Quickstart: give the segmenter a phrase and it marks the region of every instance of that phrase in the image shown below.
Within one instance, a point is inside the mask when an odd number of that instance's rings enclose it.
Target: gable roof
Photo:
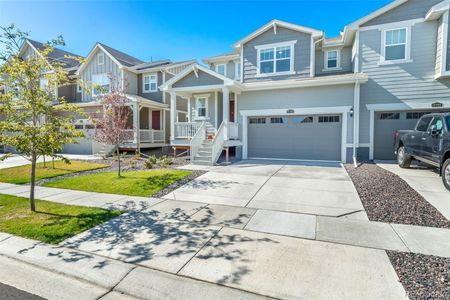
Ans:
[[[77,59],[65,57],[67,56],[71,56],[79,58],[82,58],[82,56],[74,54],[70,52],[57,48],[53,47],[53,51],[49,53],[48,58],[51,62],[61,62],[64,68],[73,68],[77,67],[81,64],[80,63]],[[24,45],[28,44],[32,48],[39,53],[41,53],[38,51],[43,51],[46,47],[47,46],[43,43],[29,39],[26,39]]]
[[[129,67],[144,63],[145,62],[125,53],[108,46],[104,44],[98,42],[97,44],[102,46],[105,51],[107,52],[117,60],[120,64],[124,66]]]
[[[323,31],[318,30],[290,23],[274,19],[272,21],[261,27],[257,30],[240,40],[236,43],[234,45],[235,48],[239,48],[245,43],[272,28],[276,29],[277,26],[293,30],[310,34],[314,37],[322,37],[323,35]]]
[[[441,17],[446,11],[450,10],[450,0],[445,0],[441,2],[432,7],[427,14],[425,18],[427,21],[431,20],[435,20]]]
[[[348,25],[349,29],[351,29],[356,30],[359,26],[368,22],[377,17],[382,15],[387,12],[405,3],[410,0],[396,0],[386,5],[366,16]]]

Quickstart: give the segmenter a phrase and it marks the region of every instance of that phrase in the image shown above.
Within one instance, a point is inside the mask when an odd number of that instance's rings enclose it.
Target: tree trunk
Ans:
[[[31,177],[30,196],[30,209],[33,213],[34,212],[36,211],[35,206],[35,184],[36,166],[36,161],[37,159],[35,154],[32,154],[31,169]]]
[[[118,163],[118,177],[121,177],[121,167],[120,152],[119,147],[117,147],[117,151]]]

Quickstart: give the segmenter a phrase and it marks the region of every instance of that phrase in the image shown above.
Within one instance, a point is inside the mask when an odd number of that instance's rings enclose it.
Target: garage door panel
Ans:
[[[326,160],[341,161],[341,131],[342,121],[339,116],[339,122],[327,123],[318,123],[319,117],[314,115],[312,123],[294,123],[293,119],[299,116],[286,118],[288,119],[287,124],[270,124],[271,117],[266,118],[266,124],[249,124],[248,135],[248,150],[249,157],[291,159],[320,160]]]

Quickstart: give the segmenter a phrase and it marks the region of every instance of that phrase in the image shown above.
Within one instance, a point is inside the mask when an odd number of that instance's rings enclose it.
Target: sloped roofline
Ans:
[[[367,15],[362,18],[359,19],[346,26],[349,29],[354,30],[358,29],[360,25],[364,24],[385,13],[405,3],[410,0],[396,0]]]
[[[79,75],[86,67],[89,61],[93,58],[94,54],[98,48],[99,49],[103,51],[103,52],[107,54],[109,58],[115,62],[120,68],[121,68],[125,67],[112,55],[99,43],[97,42],[90,52],[89,53],[85,61],[81,64],[76,73],[76,75]]]
[[[201,65],[199,64],[194,64],[189,67],[185,69],[181,72],[176,75],[159,87],[162,91],[166,91],[169,90],[171,86],[188,75],[192,72],[196,72],[199,70],[204,72],[219,79],[224,81],[224,85],[233,85],[235,82],[231,79],[224,76]]]
[[[315,38],[318,37],[322,37],[324,33],[322,31],[307,27],[302,26],[287,22],[274,19],[272,21],[261,27],[252,33],[248,35],[234,44],[234,48],[239,48],[245,43],[272,28],[276,29],[277,26],[293,30],[310,34]]]

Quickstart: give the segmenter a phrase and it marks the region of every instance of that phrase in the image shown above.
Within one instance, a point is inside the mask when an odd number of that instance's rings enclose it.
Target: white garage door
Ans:
[[[302,116],[285,116],[253,117],[249,118],[248,125],[248,156],[252,158],[298,159],[311,160],[341,161],[341,151],[342,119],[342,115],[304,115]]]

